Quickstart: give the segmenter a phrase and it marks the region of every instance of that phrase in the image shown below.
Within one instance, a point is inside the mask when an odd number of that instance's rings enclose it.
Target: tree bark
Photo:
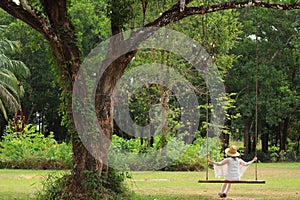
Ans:
[[[264,133],[266,134],[262,134],[261,138],[262,142],[262,152],[264,153],[268,153],[268,149],[269,135],[268,133]]]
[[[282,126],[278,125],[278,128],[277,126],[275,130],[276,134],[275,145],[276,147],[280,146],[281,140],[281,133],[280,129],[282,129],[280,127]]]
[[[230,138],[228,133],[226,133],[222,132],[220,136],[220,140],[222,141],[222,149],[223,151],[227,148],[229,147],[229,138]]]
[[[289,117],[285,118],[283,126],[282,134],[280,144],[280,151],[284,151],[286,150],[286,146],[288,134],[289,121]]]
[[[246,159],[248,155],[251,151],[251,145],[250,134],[250,130],[252,122],[252,119],[251,118],[247,118],[245,121],[244,128],[244,159]]]
[[[299,155],[300,145],[300,136],[299,135],[297,142],[296,153],[297,157]]]
[[[260,1],[260,0],[233,1],[216,4],[191,7],[186,6],[192,1],[193,0],[185,0],[185,3],[186,7],[185,7],[183,11],[180,10],[180,4],[179,0],[178,3],[173,6],[168,10],[161,15],[160,17],[146,25],[148,27],[153,26],[157,26],[161,27],[166,25],[172,22],[178,21],[186,17],[199,14],[204,15],[204,14],[216,12],[224,10],[235,9],[240,9],[254,7],[260,7],[279,10],[285,10],[300,9],[300,3],[287,4],[283,4]]]

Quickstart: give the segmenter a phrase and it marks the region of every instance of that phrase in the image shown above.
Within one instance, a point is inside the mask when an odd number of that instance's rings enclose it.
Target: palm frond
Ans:
[[[24,93],[24,89],[21,87],[19,82],[13,73],[8,70],[1,70],[0,73],[0,84],[5,88],[10,91],[10,92],[15,98],[20,99]]]
[[[7,54],[13,54],[19,52],[20,52],[21,48],[20,42],[18,41],[11,41],[6,38],[2,38],[1,40],[0,38],[0,53]]]
[[[12,72],[18,76],[23,76],[21,77],[26,78],[30,76],[30,71],[28,67],[22,62],[17,60],[12,60],[9,58],[4,54],[0,54],[0,70],[2,69],[6,69]]]
[[[9,91],[1,85],[0,86],[0,98],[5,107],[5,108],[9,108],[7,109],[12,112],[16,112],[16,111],[21,109],[21,106],[18,101],[10,92],[11,91]]]
[[[11,71],[17,76],[19,75],[23,77],[24,78],[26,78],[30,76],[31,74],[29,68],[21,61],[16,60],[12,60],[12,63],[14,67],[13,68]]]
[[[20,42],[16,41],[11,41],[6,38],[0,38],[0,110],[3,114],[7,121],[7,110],[14,112],[21,109],[20,98],[25,94],[24,89],[16,77],[22,77],[26,78],[30,75],[30,71],[28,67],[24,63],[20,61],[11,59],[8,55],[11,55],[21,51]],[[0,31],[5,29],[6,26],[0,25]]]
[[[7,119],[8,121],[8,117],[7,114],[6,109],[0,97],[0,109],[3,114],[3,115],[6,121]]]

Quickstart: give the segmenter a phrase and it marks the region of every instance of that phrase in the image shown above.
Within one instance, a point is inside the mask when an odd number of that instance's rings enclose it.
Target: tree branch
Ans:
[[[292,39],[294,35],[291,35],[287,40],[283,46],[281,47],[283,48],[277,49],[277,50],[273,55],[269,62],[271,64],[274,60],[280,51],[286,47]]]
[[[56,35],[52,30],[47,21],[40,13],[28,4],[27,0],[22,0],[20,1],[20,5],[18,5],[14,2],[10,0],[1,0],[0,3],[0,7],[8,13],[26,23],[33,28],[44,35],[48,40],[52,39],[57,40],[57,36]]]
[[[246,0],[248,1],[237,2],[235,1],[222,3],[218,4],[208,5],[204,5],[196,7],[185,7],[183,11],[180,11],[180,2],[177,3],[168,10],[164,12],[161,16],[152,22],[151,22],[144,26],[147,27],[154,26],[158,27],[162,27],[172,22],[178,21],[186,17],[199,14],[203,15],[204,14],[211,13],[224,10],[236,9],[240,9],[254,7],[260,7],[279,10],[289,10],[300,9],[300,3],[288,4],[283,4],[267,2],[256,0]],[[184,5],[186,5],[192,1],[190,0],[186,0]]]
[[[13,16],[23,21],[29,25],[33,28],[40,32],[42,32],[42,26],[38,20],[34,17],[26,10],[12,1],[8,0],[1,0],[0,3],[0,7],[8,13]]]

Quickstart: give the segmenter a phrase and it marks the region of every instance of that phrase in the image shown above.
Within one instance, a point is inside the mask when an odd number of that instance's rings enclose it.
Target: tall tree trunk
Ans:
[[[229,146],[229,142],[230,136],[228,132],[230,129],[231,124],[231,120],[230,120],[226,118],[225,121],[225,125],[226,131],[224,132],[223,130],[222,133],[220,135],[220,139],[222,142],[222,150],[224,150]]]
[[[257,146],[258,139],[256,134],[254,133],[252,136],[252,141],[250,147],[251,145],[249,152],[254,151],[256,150]]]
[[[220,134],[220,138],[222,142],[222,149],[224,153],[224,150],[229,146],[229,142],[230,136],[229,138],[229,133],[231,129],[231,119],[228,119],[226,116],[224,126],[225,126],[224,128],[225,130]],[[224,85],[225,87],[225,91],[227,94],[230,93],[230,88],[228,83],[226,83]],[[227,76],[230,74],[226,73],[226,77]]]
[[[88,171],[95,172],[95,173],[99,171],[107,169],[105,167],[105,166],[96,159],[95,158],[85,147],[81,142],[80,139],[77,134],[73,134],[72,138],[73,154],[73,164],[74,162],[73,169],[73,179],[75,188],[81,188],[83,187],[82,182],[83,184],[82,180],[86,180],[86,175],[84,172]]]
[[[162,115],[162,139],[162,156],[166,156],[167,152],[166,146],[167,144],[167,112],[167,97],[168,99],[167,91],[161,85],[161,93]]]
[[[261,138],[262,142],[262,152],[264,153],[268,153],[268,149],[269,135],[268,133],[264,133],[266,134],[262,134]]]
[[[298,138],[296,150],[296,155],[298,156],[299,155],[300,145],[300,135]]]
[[[193,113],[189,113],[189,120],[190,124],[188,133],[191,133],[187,135],[187,139],[185,140],[187,144],[191,144],[194,140],[195,138],[194,131],[198,129],[198,125],[199,124],[195,123],[194,115]],[[188,100],[189,108],[193,108],[194,102],[193,103],[193,98],[189,97]]]
[[[247,118],[245,121],[244,128],[244,159],[246,159],[251,150],[250,132],[251,124],[252,124],[252,120],[251,118]]]
[[[278,146],[280,146],[281,141],[281,137],[280,126],[279,124],[278,127],[275,128],[276,137],[275,140],[275,144],[276,148]]]
[[[222,151],[223,153],[225,149],[228,148],[229,144],[229,134],[223,132],[219,135],[221,136],[219,137],[222,143],[221,147],[222,145]]]
[[[288,117],[286,118],[285,118],[283,126],[282,134],[280,144],[280,151],[284,151],[286,150],[286,146],[288,134],[289,120],[290,122],[289,117]]]
[[[165,83],[163,81],[164,79],[162,79],[162,81],[160,84],[160,95],[162,110],[162,139],[162,156],[166,156],[167,154],[167,148],[166,150],[167,141],[166,136],[167,138],[167,111],[168,107],[167,103],[169,96],[168,98],[168,93],[166,89],[164,84],[166,84],[167,86],[169,82],[169,68],[168,64],[166,67],[167,67],[164,74],[164,56],[165,52],[163,51],[161,51],[161,71],[163,75],[164,78],[165,76]]]

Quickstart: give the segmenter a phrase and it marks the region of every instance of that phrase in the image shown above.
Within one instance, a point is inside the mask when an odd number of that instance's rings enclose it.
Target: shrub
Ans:
[[[108,200],[130,200],[133,194],[126,186],[124,181],[126,178],[130,178],[127,173],[118,172],[113,169],[108,169],[108,178],[109,182],[102,177],[101,173],[96,173],[89,171],[84,171],[85,177],[82,181],[80,185],[75,184],[72,173],[52,175],[50,174],[43,183],[43,190],[39,191],[37,199],[42,200],[70,199],[83,200],[105,199]]]
[[[279,159],[280,158],[279,151],[280,148],[276,146],[272,145],[274,146],[269,147],[269,156],[271,161],[273,162],[277,162]]]
[[[289,139],[288,138],[287,150],[286,159],[290,161],[294,161],[299,162],[300,160],[299,145],[300,147],[299,141],[293,141]]]
[[[193,144],[188,145],[184,143],[184,139],[177,137],[173,137],[172,140],[168,140],[166,151],[166,155],[163,154],[161,148],[159,144],[157,144],[160,141],[158,137],[155,138],[157,142],[155,142],[153,147],[146,147],[141,144],[139,139],[126,140],[114,135],[113,138],[111,148],[109,160],[110,164],[116,168],[126,170],[132,169],[137,171],[152,168],[157,169],[161,166],[166,166],[160,170],[173,171],[198,171],[203,169],[206,165],[206,157],[207,153],[210,155],[215,155],[211,158],[217,160],[224,158],[220,151],[221,145],[217,141],[217,139],[209,138],[209,152],[207,152],[206,144],[206,140],[200,137],[193,142]],[[165,164],[161,162],[169,162]],[[142,158],[137,160],[137,157]],[[147,153],[145,154],[138,154],[140,153]]]
[[[29,125],[25,126],[24,132],[14,132],[8,128],[5,133],[0,144],[0,152],[1,168],[34,169],[70,169],[72,166],[72,155],[71,146],[64,143],[58,143],[54,138],[53,133],[46,137],[41,133],[36,131],[35,126]]]
[[[199,137],[192,143],[194,144],[189,145],[182,155],[179,156],[175,161],[173,165],[165,169],[168,169],[166,170],[187,171],[199,171],[203,170],[206,166],[207,163],[206,158],[207,154],[214,160],[220,160],[224,157],[223,156],[220,152],[221,152],[221,146],[219,143],[217,138],[208,138],[208,149],[206,141],[207,142],[205,138]]]

